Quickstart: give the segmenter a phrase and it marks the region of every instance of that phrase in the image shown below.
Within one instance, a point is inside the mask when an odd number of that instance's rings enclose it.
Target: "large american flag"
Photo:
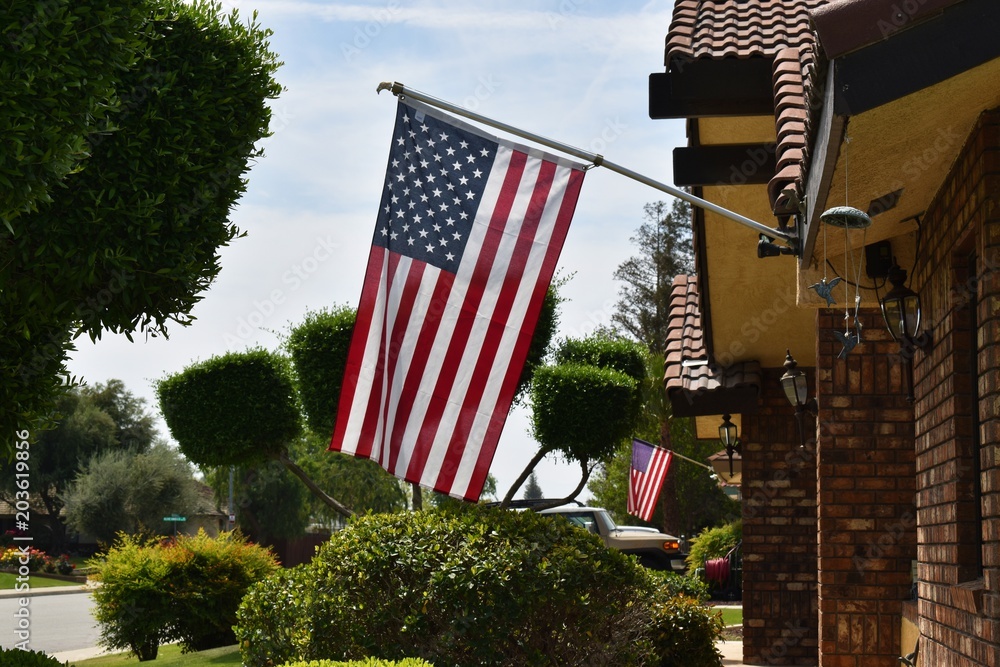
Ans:
[[[672,452],[638,439],[633,439],[627,506],[627,512],[648,522],[653,515],[658,497],[672,458]]]
[[[374,460],[397,477],[460,498],[476,502],[482,490],[514,394],[539,313],[573,214],[584,175],[582,165],[503,141],[411,100],[399,103],[383,194],[354,331],[330,449]]]

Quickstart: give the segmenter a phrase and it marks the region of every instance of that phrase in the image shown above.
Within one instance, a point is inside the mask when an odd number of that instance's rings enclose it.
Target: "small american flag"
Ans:
[[[547,290],[574,211],[584,175],[582,165],[493,138],[460,121],[409,100],[399,103],[384,189],[355,326],[330,449],[374,460],[399,478],[469,501],[477,501],[490,467]]]
[[[632,439],[632,457],[627,505],[627,512],[648,522],[653,515],[662,485],[672,459],[672,452],[638,439]]]

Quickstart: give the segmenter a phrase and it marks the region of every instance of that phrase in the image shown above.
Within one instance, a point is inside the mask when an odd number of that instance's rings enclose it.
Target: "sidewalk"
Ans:
[[[722,664],[726,667],[740,667],[744,665],[743,660],[743,641],[721,641],[716,643],[723,657]]]

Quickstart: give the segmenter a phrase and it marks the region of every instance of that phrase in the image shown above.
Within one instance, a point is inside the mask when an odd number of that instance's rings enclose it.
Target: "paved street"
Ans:
[[[29,644],[29,649],[53,653],[93,647],[98,644],[99,632],[91,614],[93,602],[89,593],[79,591],[68,594],[36,595],[28,598]],[[0,646],[11,647],[22,640],[15,634],[19,617],[15,616],[21,609],[18,596],[0,596]]]

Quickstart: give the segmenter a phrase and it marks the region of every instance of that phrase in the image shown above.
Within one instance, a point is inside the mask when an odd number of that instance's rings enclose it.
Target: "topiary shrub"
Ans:
[[[264,667],[293,660],[419,657],[440,665],[642,664],[647,657],[648,608],[642,602],[650,586],[644,571],[622,553],[607,549],[597,537],[552,517],[471,506],[459,510],[359,517],[323,545],[310,565],[253,587],[239,609],[237,633],[245,666]]]
[[[111,649],[126,649],[143,661],[155,659],[160,643],[177,639],[185,650],[199,650],[236,643],[232,628],[236,621],[236,611],[249,586],[278,569],[274,556],[260,546],[245,544],[238,533],[225,533],[214,539],[199,531],[197,536],[181,536],[161,544],[123,535],[104,557],[90,562],[98,571],[94,578],[102,584],[94,590],[95,608],[94,615],[101,628],[101,643]]]
[[[14,648],[8,649],[0,648],[0,667],[64,667],[69,664],[58,660],[42,652],[30,651],[26,651]]]

